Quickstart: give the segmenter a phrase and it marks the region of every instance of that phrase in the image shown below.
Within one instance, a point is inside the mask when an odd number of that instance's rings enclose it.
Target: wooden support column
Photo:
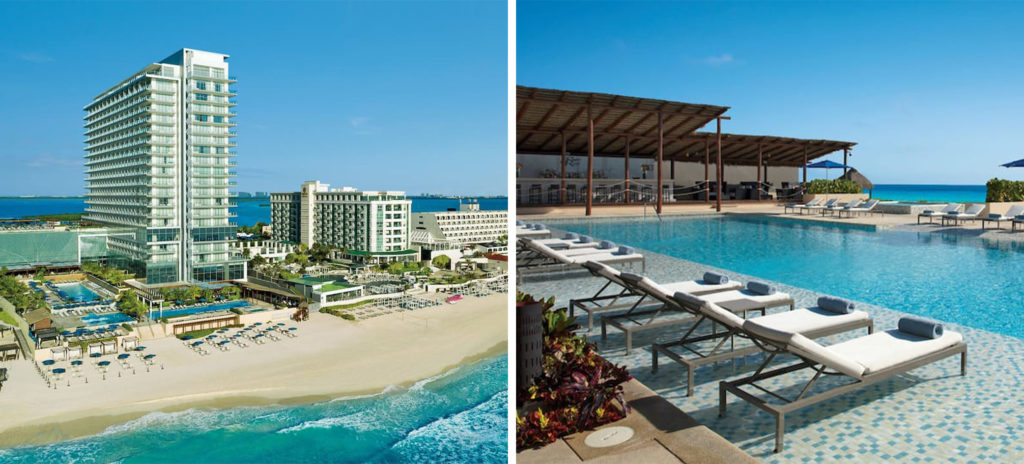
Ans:
[[[656,189],[657,201],[656,205],[658,214],[662,214],[663,200],[663,137],[663,121],[662,112],[658,110],[658,141],[657,162],[656,177],[657,175]]]
[[[843,162],[844,166],[848,165],[848,162],[847,157],[848,159],[850,149],[847,147],[848,148],[844,148],[844,155]],[[848,168],[844,167],[843,170],[843,175],[845,176],[848,172]]]
[[[704,143],[705,152],[704,165],[704,182],[705,204],[710,203],[709,173],[710,149],[709,144],[706,137]]]
[[[803,182],[806,187],[807,181],[807,170],[808,158],[807,160],[808,152],[806,144],[804,147],[803,154]]]
[[[586,216],[592,215],[593,186],[594,143],[594,124],[592,111],[592,107],[588,104],[587,108],[588,130],[588,156],[587,179],[586,212]]]
[[[757,175],[756,200],[760,201],[761,199],[762,178],[761,173],[761,167],[763,164],[763,148],[760,143],[758,146],[758,152]]]
[[[566,167],[567,163],[566,144],[566,139],[564,131],[561,134],[561,172],[560,193],[560,204],[564,206],[566,203]]]
[[[717,139],[716,176],[716,212],[721,212],[722,186],[722,179],[723,175],[721,151],[721,123],[722,117],[716,118],[717,128],[717,133],[716,131]]]
[[[629,162],[630,158],[630,145],[631,141],[630,137],[626,136],[625,139],[625,169],[624,167],[625,177],[624,186],[625,204],[629,205],[631,196],[630,185],[630,166]]]

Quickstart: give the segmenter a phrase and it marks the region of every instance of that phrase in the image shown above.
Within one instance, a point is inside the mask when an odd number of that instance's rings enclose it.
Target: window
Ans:
[[[208,99],[208,95],[204,94],[196,94],[196,99],[202,101],[207,101]]]
[[[223,116],[214,116],[213,118],[213,122],[218,123],[222,123],[223,121]]]
[[[206,82],[200,81],[199,80],[196,84],[196,87],[201,90],[206,90]]]

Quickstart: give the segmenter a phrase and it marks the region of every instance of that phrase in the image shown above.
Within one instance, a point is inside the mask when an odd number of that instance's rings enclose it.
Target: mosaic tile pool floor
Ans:
[[[753,456],[768,462],[955,462],[959,463],[1024,462],[1024,340],[946,322],[947,329],[962,333],[968,345],[967,377],[960,376],[958,355],[786,416],[785,449],[774,454],[774,419],[769,415],[730,394],[726,418],[718,418],[718,381],[749,375],[764,359],[761,354],[697,368],[694,397],[686,397],[685,372],[679,365],[662,357],[658,373],[651,373],[651,343],[673,341],[682,334],[677,326],[634,333],[632,354],[626,356],[623,335],[610,326],[607,341],[601,341],[599,319],[595,319],[594,331],[590,335],[607,359],[628,367],[632,375],[665,398]],[[591,296],[604,282],[584,271],[531,275],[519,280],[519,289],[539,297],[555,296],[558,305],[566,305],[570,299]],[[706,270],[721,272],[744,283],[752,279],[747,276],[641,250],[647,258],[647,275],[656,281],[668,282],[697,278]],[[877,330],[893,329],[902,313],[860,302],[856,306],[872,315]],[[820,294],[776,282],[780,290],[791,294],[799,307],[811,305]],[[794,375],[773,379],[768,386],[800,388],[809,376]],[[825,345],[865,334],[860,330],[819,340]],[[791,356],[776,365],[794,360]]]

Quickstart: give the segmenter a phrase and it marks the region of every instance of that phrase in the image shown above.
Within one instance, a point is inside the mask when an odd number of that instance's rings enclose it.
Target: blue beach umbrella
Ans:
[[[105,367],[110,365],[110,361],[101,361],[97,364],[100,366],[101,366]]]
[[[83,364],[81,360],[75,360],[71,362],[72,365],[77,366],[81,365]]]
[[[811,163],[805,166],[808,168],[815,169],[825,169],[826,173],[826,180],[828,180],[829,169],[843,169],[850,168],[850,166],[834,162],[830,160],[824,160],[819,162]],[[828,186],[826,183],[826,197],[828,194]]]
[[[152,359],[157,356],[154,354],[149,354],[145,356],[144,355],[144,359],[148,360],[151,359]]]
[[[55,364],[55,361],[53,360],[46,360],[42,361],[42,363],[43,365],[48,366]]]
[[[53,373],[56,374],[62,374],[66,372],[67,371],[63,368],[55,368],[57,369],[53,369]]]
[[[1024,159],[1019,159],[1021,160],[1018,160],[1003,164],[1000,166],[1009,168],[1012,167],[1024,167]]]
[[[123,353],[124,354],[119,354],[117,358],[120,359],[127,359],[129,356],[129,354]]]

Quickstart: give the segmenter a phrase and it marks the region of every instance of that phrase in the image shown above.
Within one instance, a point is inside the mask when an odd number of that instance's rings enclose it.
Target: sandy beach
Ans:
[[[376,393],[390,386],[408,385],[445,372],[463,364],[507,352],[507,295],[496,294],[481,298],[468,297],[457,304],[387,315],[356,323],[325,314],[310,314],[310,321],[297,324],[297,337],[244,348],[235,347],[227,352],[212,350],[209,356],[200,356],[174,338],[146,341],[147,353],[156,353],[156,364],[148,369],[136,356],[131,359],[132,369],[126,370],[113,363],[104,380],[90,359],[82,367],[83,377],[65,377],[55,389],[48,387],[29,361],[6,362],[10,379],[0,392],[0,447],[47,443],[95,434],[112,425],[122,423],[155,411],[168,412],[200,407],[220,408],[249,405],[307,403],[345,396]]]

